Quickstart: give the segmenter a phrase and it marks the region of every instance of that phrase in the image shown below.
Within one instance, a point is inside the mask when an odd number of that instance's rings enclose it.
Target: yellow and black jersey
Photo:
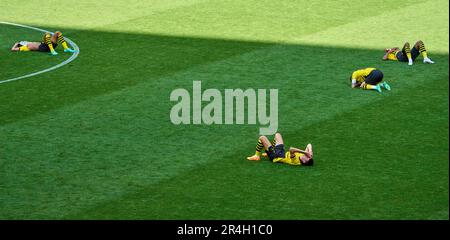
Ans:
[[[300,157],[305,154],[301,153],[297,153],[299,152],[294,153],[294,155],[291,159],[291,154],[289,151],[285,153],[285,157],[283,158],[274,158],[273,161],[275,163],[283,163],[293,165],[300,165],[303,163],[300,161]]]
[[[397,61],[398,61],[398,59],[397,55],[402,52],[399,50],[397,50],[389,53],[388,52],[387,58],[388,60]]]
[[[372,71],[376,70],[376,68],[367,68],[363,69],[357,70],[352,73],[352,79],[355,79],[357,83],[363,83]]]
[[[364,68],[366,69],[362,69],[354,71],[351,78],[356,80],[356,82],[360,84],[364,82],[367,84],[375,85],[379,83],[383,80],[383,73],[379,70],[375,68]]]
[[[25,45],[26,46],[21,46],[19,47],[19,51],[26,52],[31,50]]]
[[[397,61],[404,62],[408,62],[408,58],[406,54],[403,50],[396,50],[392,52],[387,54],[387,60]],[[413,54],[413,59],[414,59],[419,55],[419,51],[415,48],[414,47],[412,51],[411,49],[412,56]]]

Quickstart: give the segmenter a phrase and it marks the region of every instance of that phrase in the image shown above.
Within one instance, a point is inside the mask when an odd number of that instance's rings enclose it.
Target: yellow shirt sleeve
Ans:
[[[28,47],[26,46],[21,46],[20,48],[19,46],[19,51],[24,51],[22,52],[30,51]]]

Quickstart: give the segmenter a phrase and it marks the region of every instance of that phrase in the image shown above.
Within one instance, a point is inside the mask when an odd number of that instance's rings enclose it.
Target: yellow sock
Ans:
[[[50,51],[53,52],[55,51],[52,44],[48,44]]]
[[[376,89],[376,86],[375,85],[365,84],[363,87],[363,89],[368,90]]]
[[[64,49],[68,49],[69,48],[67,44],[67,42],[63,42],[62,45]]]
[[[408,59],[412,59],[411,53],[409,52],[406,53]]]
[[[419,52],[422,54],[423,58],[427,58],[427,54],[426,49],[423,42],[419,42]]]
[[[51,41],[51,37],[50,34],[46,34],[44,38],[45,44],[48,45],[49,48],[51,52],[54,52],[55,51],[53,47],[53,45]]]
[[[58,42],[60,42],[64,49],[68,49],[69,48],[66,41],[65,40],[62,34],[59,34],[58,38]]]
[[[261,152],[263,148],[263,145],[261,140],[259,140],[256,147],[256,151],[255,155],[260,156],[261,156]]]

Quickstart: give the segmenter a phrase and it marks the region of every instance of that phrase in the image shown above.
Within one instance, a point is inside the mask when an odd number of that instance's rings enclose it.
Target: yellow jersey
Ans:
[[[24,46],[19,47],[19,51],[26,52],[31,50],[26,46],[28,45],[24,45]]]
[[[300,157],[305,154],[301,153],[298,152],[294,153],[294,157],[292,158],[291,159],[291,154],[289,151],[285,153],[285,157],[283,158],[274,158],[273,161],[275,163],[284,163],[292,165],[300,165],[303,163],[300,161]]]
[[[377,70],[374,68],[364,68],[366,69],[361,69],[353,72],[352,77],[352,79],[354,79],[359,83],[363,83],[368,75],[374,70]]]
[[[388,52],[387,59],[389,60],[398,61],[397,54],[398,52],[399,54],[400,50],[396,50],[396,51],[389,53]]]

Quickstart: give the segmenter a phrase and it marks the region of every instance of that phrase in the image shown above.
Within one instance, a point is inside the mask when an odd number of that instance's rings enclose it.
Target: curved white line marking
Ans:
[[[0,80],[0,84],[15,81],[26,78],[34,76],[54,70],[63,66],[73,61],[78,55],[80,51],[79,47],[71,40],[70,39],[65,37],[65,40],[73,47],[75,51],[70,58],[59,64],[49,68],[36,72],[22,76],[5,80]],[[7,22],[0,21],[0,24],[3,24],[15,26],[26,28],[42,32],[49,32],[53,35],[53,32],[38,28],[25,25]]]

